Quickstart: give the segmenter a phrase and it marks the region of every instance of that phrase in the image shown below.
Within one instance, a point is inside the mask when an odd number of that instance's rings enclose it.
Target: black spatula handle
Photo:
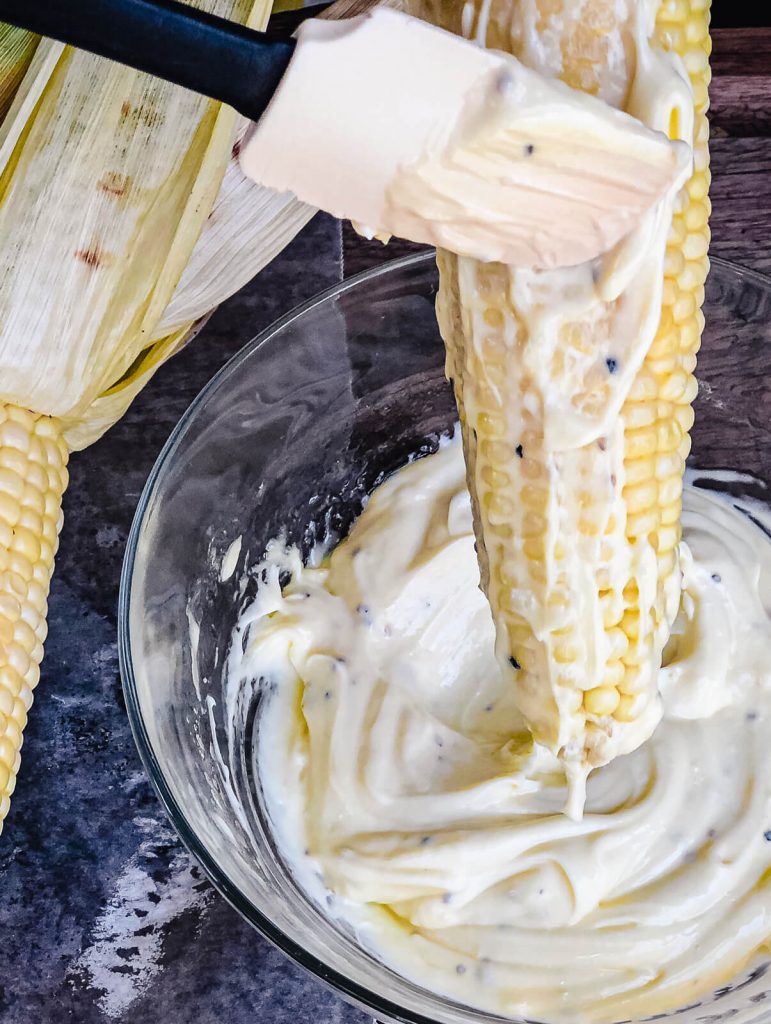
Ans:
[[[295,43],[290,39],[276,39],[172,0],[0,0],[0,20],[61,41],[154,75],[230,105],[249,118],[257,120],[266,108],[292,56]]]

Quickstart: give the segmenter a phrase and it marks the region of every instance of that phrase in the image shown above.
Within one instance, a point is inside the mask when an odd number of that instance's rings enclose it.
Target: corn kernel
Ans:
[[[650,508],[658,501],[659,485],[654,477],[644,482],[633,486],[624,487],[622,492],[629,516],[638,513]]]
[[[623,617],[624,612],[622,599],[620,595],[613,591],[609,591],[600,596],[600,604],[603,616],[603,625],[606,630],[619,624]]]
[[[673,475],[659,484],[659,502],[660,506],[668,506],[679,500],[682,494],[683,482],[681,475]]]
[[[608,661],[621,660],[626,654],[629,647],[629,637],[620,627],[614,627],[607,631],[608,651]]]
[[[635,721],[639,718],[647,703],[646,695],[642,694],[626,694],[621,696],[619,703],[614,713],[614,717],[621,722],[631,722]]]
[[[657,528],[659,521],[659,511],[655,507],[647,510],[628,516],[627,523],[627,536],[630,538],[638,539],[647,537],[649,533],[653,531]]]
[[[627,432],[625,437],[626,445],[625,457],[629,460],[643,458],[654,455],[658,448],[657,431],[655,427],[641,429]]]
[[[618,691],[613,687],[607,686],[603,686],[587,691],[584,695],[584,707],[587,713],[597,716],[603,716],[612,715],[616,710],[619,704],[620,698]]]
[[[8,806],[19,764],[22,735],[32,701],[32,690],[39,678],[39,663],[43,654],[42,642],[46,633],[47,595],[61,515],[61,494],[68,478],[66,468],[67,451],[61,437],[59,423],[47,417],[38,417],[24,409],[0,404],[0,715],[4,720],[4,728],[0,733],[0,781],[4,794],[0,802],[0,827]]]
[[[623,679],[625,674],[626,668],[620,660],[615,660],[608,663],[603,676],[603,687],[618,687]]]

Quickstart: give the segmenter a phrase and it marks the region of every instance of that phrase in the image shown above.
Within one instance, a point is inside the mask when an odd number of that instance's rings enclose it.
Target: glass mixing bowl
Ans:
[[[282,861],[267,823],[255,747],[259,743],[260,695],[251,698],[232,741],[238,757],[227,766],[228,739],[221,692],[226,655],[239,614],[253,596],[257,582],[247,574],[279,532],[307,552],[319,535],[345,535],[373,486],[416,454],[431,452],[456,416],[434,314],[437,274],[431,253],[387,264],[331,290],[293,312],[251,342],[212,380],[189,408],[158,459],[140,501],[125,557],[120,600],[120,660],[128,709],[140,754],[173,824],[218,889],[251,924],[301,965],[385,1022],[456,1024],[502,1020],[430,992],[393,972],[357,944],[353,935],[329,919],[302,891]],[[771,281],[715,259],[707,287],[706,328],[699,370],[700,385],[691,463],[701,468],[741,470],[755,479],[727,479],[726,487],[764,499],[764,481],[771,481],[771,378],[766,374],[771,356]],[[745,976],[678,1013],[682,1022],[762,1019],[766,1015],[767,965],[757,962]]]

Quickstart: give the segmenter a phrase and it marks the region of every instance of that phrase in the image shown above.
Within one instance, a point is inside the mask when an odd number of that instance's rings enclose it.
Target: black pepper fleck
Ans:
[[[487,704],[484,709],[486,712],[490,712],[493,710],[494,706],[493,704]]]
[[[513,656],[509,656],[509,662],[512,667],[516,670],[520,670],[521,666],[517,659]]]
[[[326,700],[330,700],[332,695],[331,691],[327,690],[324,694],[324,699]]]
[[[523,448],[522,444],[518,444],[515,450],[517,455],[520,459],[523,458]]]
[[[748,711],[745,717],[747,721],[755,721],[758,717],[757,712],[753,711]]]
[[[452,900],[452,894],[449,892],[445,892],[441,898],[442,903],[449,904]]]
[[[598,448],[602,451],[606,451],[607,447],[607,443],[606,438],[600,437],[597,442]]]
[[[617,371],[618,367],[618,360],[612,357],[608,357],[606,360],[606,365],[609,373],[613,374]]]
[[[466,969],[465,965],[459,963],[456,967],[456,972],[458,975],[462,975],[466,973]]]
[[[428,835],[421,837],[419,845],[424,846],[428,845],[431,841],[432,837],[429,835]]]
[[[524,147],[524,152],[526,156],[532,156],[535,150],[535,146],[532,144],[526,144]]]
[[[766,830],[763,834],[765,841],[770,842],[771,842],[771,830]]]
[[[356,607],[356,611],[368,625],[371,623],[370,608],[364,604],[360,604]]]
[[[717,573],[713,573],[711,576],[712,581],[716,583],[720,583],[722,580],[721,574]]]

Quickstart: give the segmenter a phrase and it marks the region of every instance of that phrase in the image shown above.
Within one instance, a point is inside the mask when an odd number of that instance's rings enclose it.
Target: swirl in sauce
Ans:
[[[685,490],[684,603],[660,678],[665,717],[645,745],[590,775],[584,821],[564,817],[565,781],[559,762],[529,739],[494,656],[494,631],[488,606],[480,591],[461,447],[457,440],[396,474],[378,489],[348,538],[318,567],[302,567],[297,553],[273,549],[268,559],[269,579],[239,625],[250,628],[246,651],[233,644],[226,697],[233,708],[240,687],[262,677],[278,683],[261,728],[260,770],[282,855],[314,896],[325,897],[315,878],[336,895],[335,912],[357,927],[361,942],[406,976],[442,993],[491,1011],[557,1020],[608,1020],[659,1012],[692,1002],[738,972],[765,944],[771,931],[771,778],[767,726],[771,713],[771,545],[762,530],[718,495],[690,486]],[[279,568],[289,566],[294,576],[282,593],[278,583]]]

